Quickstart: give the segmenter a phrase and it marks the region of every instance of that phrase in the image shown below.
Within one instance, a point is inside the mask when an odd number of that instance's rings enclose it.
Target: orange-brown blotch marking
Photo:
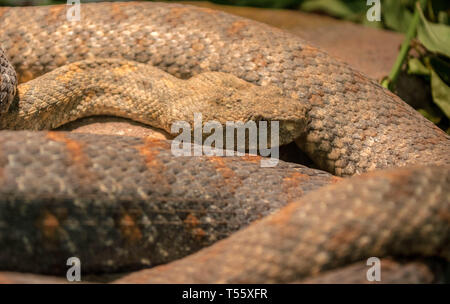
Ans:
[[[137,66],[129,64],[123,64],[113,69],[113,72],[115,75],[122,76],[129,74],[134,71],[137,70]]]
[[[234,192],[236,188],[240,186],[242,182],[236,174],[230,167],[229,169],[228,163],[230,160],[225,157],[213,156],[205,158],[210,162],[211,162],[224,179],[225,184],[229,187],[232,192]]]
[[[278,226],[278,230],[282,231],[286,229],[282,229],[285,227],[286,223],[288,223],[295,212],[297,210],[298,206],[301,202],[302,201],[299,201],[295,202],[289,203],[284,207],[277,213],[272,216],[267,220],[267,224],[273,226]]]
[[[66,7],[62,5],[61,6],[57,5],[50,7],[49,12],[45,18],[47,24],[52,24],[57,22],[55,21],[61,20],[64,18],[66,18]]]
[[[258,155],[254,155],[246,154],[245,155],[241,157],[241,159],[247,162],[257,163],[261,161],[262,157]]]
[[[57,239],[58,234],[58,230],[60,227],[60,223],[57,217],[53,214],[48,211],[44,211],[41,217],[38,219],[37,226],[40,230],[45,239],[53,241]]]
[[[165,151],[170,150],[170,143],[156,138],[148,137],[143,140],[141,145],[135,146],[135,148],[141,156],[144,163],[146,167],[150,174],[148,174],[148,182],[158,186],[158,191],[168,193],[171,191],[171,184],[176,180],[174,176],[166,171],[166,167],[162,158],[159,157],[160,151]]]
[[[119,225],[121,233],[121,234],[127,241],[132,243],[138,241],[142,239],[142,233],[135,220],[131,215],[127,213],[123,213],[120,218],[119,221]]]
[[[47,138],[56,142],[64,143],[71,157],[71,160],[76,164],[85,164],[87,158],[85,154],[84,156],[82,144],[76,141],[69,138],[67,138],[65,134],[60,132],[51,132],[51,131],[47,133]]]
[[[136,147],[136,148],[139,152],[145,158],[145,162],[148,168],[156,168],[162,166],[162,163],[158,160],[157,159],[159,152],[157,148],[162,148],[166,149],[170,148],[170,145],[166,142],[159,139],[150,137],[147,137],[143,140],[143,144]]]
[[[253,62],[258,66],[262,67],[266,67],[267,66],[267,62],[263,54],[258,53],[257,55],[252,58],[252,62]]]
[[[70,82],[75,76],[75,75],[83,72],[82,69],[80,69],[79,65],[75,63],[76,64],[72,64],[68,65],[68,69],[66,73],[62,73],[59,75],[58,75],[56,79],[61,82],[66,84]]]
[[[309,181],[310,180],[310,176],[303,174],[299,172],[294,172],[291,174],[283,178],[282,185],[283,193],[285,193],[287,198],[287,202],[291,202],[293,200],[298,198],[303,195],[303,194],[301,190],[301,184]]]
[[[48,131],[46,137],[51,140],[61,143],[65,144],[71,162],[75,165],[77,174],[81,182],[85,184],[89,184],[96,179],[95,174],[87,169],[89,162],[88,156],[84,154],[83,149],[83,144],[75,140],[69,138],[62,132],[58,132]]]
[[[332,176],[331,179],[330,178],[332,184],[334,184],[339,182],[345,179],[343,179],[343,178],[335,176]]]
[[[192,235],[194,235],[197,240],[199,240],[206,236],[206,232],[201,228],[197,226],[201,225],[199,219],[193,214],[191,213],[190,212],[184,221],[184,223],[190,231]]]
[[[200,222],[194,214],[191,213],[190,212],[184,221],[184,223],[188,226],[193,228],[199,225],[200,223]]]
[[[112,13],[110,14],[111,15],[114,21],[121,21],[126,19],[129,17],[123,12],[125,11],[121,8],[130,4],[128,3],[123,3],[117,2],[119,3],[112,3],[111,6]]]
[[[227,179],[232,178],[236,176],[235,172],[227,166],[225,157],[221,157],[213,156],[208,158],[215,166],[217,170],[221,172],[222,176]]]
[[[192,233],[197,240],[201,240],[202,239],[206,236],[206,232],[201,228],[197,227],[199,228],[196,228],[192,229]]]
[[[242,30],[248,25],[248,22],[246,21],[237,21],[233,22],[229,28],[228,27],[227,33],[231,36],[235,35],[239,35]]]
[[[310,179],[310,176],[306,174],[304,174],[300,172],[293,172],[292,174],[284,178],[283,181],[287,183],[289,186],[292,182],[293,184],[293,186],[297,187],[300,183],[311,180]]]

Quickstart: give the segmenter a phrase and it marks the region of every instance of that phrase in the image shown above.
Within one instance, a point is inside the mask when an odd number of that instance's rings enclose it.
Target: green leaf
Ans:
[[[449,117],[450,119],[450,87],[445,84],[440,78],[437,74],[437,73],[432,70],[431,73],[431,87],[433,100],[436,105],[441,109],[448,119]]]
[[[450,85],[450,58],[445,57],[443,56],[433,55],[431,56],[426,58],[429,58],[429,63],[434,71],[436,72],[441,79],[442,80],[448,85]]]
[[[412,19],[413,13],[407,9],[407,6],[411,4],[409,2],[403,3],[406,1],[392,0],[387,0],[382,3],[383,16],[386,26],[396,31],[402,32],[406,32],[410,23]]]
[[[408,74],[425,75],[430,75],[430,70],[417,58],[411,58],[408,62]]]
[[[443,24],[438,24],[427,21],[423,14],[422,10],[420,8],[419,11],[420,17],[422,22],[418,28],[418,38],[421,43],[430,51],[442,54],[450,58],[450,26]]]

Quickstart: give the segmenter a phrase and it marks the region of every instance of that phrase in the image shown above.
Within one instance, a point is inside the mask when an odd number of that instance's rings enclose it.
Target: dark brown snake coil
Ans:
[[[192,121],[192,113],[201,112],[206,119],[247,121],[252,120],[280,121],[280,143],[294,142],[322,169],[339,176],[348,176],[378,169],[405,167],[368,173],[319,189],[340,179],[327,173],[280,161],[276,168],[259,168],[260,156],[178,158],[170,154],[170,142],[110,136],[65,134],[60,132],[0,131],[0,269],[61,275],[66,270],[65,261],[70,256],[80,256],[85,272],[106,272],[127,271],[160,264],[183,257],[228,236],[256,219],[268,216],[212,246],[172,263],[132,274],[118,282],[293,282],[375,256],[400,258],[437,257],[446,262],[450,259],[450,138],[397,97],[363,75],[292,35],[266,25],[217,11],[174,4],[128,3],[83,4],[81,21],[66,21],[66,6],[22,8],[0,8],[0,53],[0,128],[5,129],[49,129],[84,116],[106,114],[126,117],[168,130],[175,120]],[[16,88],[16,79],[23,83]]]

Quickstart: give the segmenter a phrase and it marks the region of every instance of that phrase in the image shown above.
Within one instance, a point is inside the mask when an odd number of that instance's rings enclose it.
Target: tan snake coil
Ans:
[[[207,117],[239,119],[286,120],[281,142],[288,143],[294,139],[320,168],[340,176],[347,176],[372,170],[409,165],[423,165],[355,178],[310,194],[276,214],[197,254],[173,264],[133,275],[124,281],[290,282],[372,256],[438,256],[449,260],[449,184],[450,138],[398,98],[363,75],[292,35],[262,24],[220,12],[180,5],[153,3],[104,3],[82,5],[83,16],[79,22],[67,22],[64,6],[25,8],[0,8],[0,42],[20,80],[27,81],[50,71],[54,72],[20,86],[15,100],[14,74],[2,54],[0,65],[2,73],[0,103],[2,127],[39,129],[53,127],[76,118],[72,115],[113,114],[147,122],[159,121],[157,127],[166,128],[173,121],[199,110]],[[78,138],[50,133],[17,133],[6,131],[0,133],[0,177],[3,181],[1,211],[13,211],[3,222],[22,223],[18,206],[32,210],[34,200],[38,212],[50,207],[41,202],[48,197],[35,195],[29,189],[42,189],[38,179],[43,172],[55,178],[49,187],[58,180],[62,188],[52,188],[55,196],[71,188],[68,162],[28,170],[27,166],[51,157],[59,159],[64,150],[54,150],[56,143],[65,144],[74,162],[84,162],[80,177],[94,171],[108,183],[107,167],[101,165],[118,157],[103,144],[115,141],[124,149],[123,162],[139,159],[128,140],[103,138],[94,135]],[[135,62],[149,63],[173,75],[198,84],[193,95],[187,95],[183,89],[167,93],[168,83],[180,84],[181,80],[160,81],[161,87],[155,86],[155,100],[144,93],[154,85],[136,76],[147,68]],[[36,156],[16,160],[13,155],[23,155],[20,138],[14,139],[15,134],[20,134]],[[231,87],[211,94],[210,79],[220,84],[236,83],[237,89]],[[49,209],[63,229],[60,236],[68,232],[64,216]],[[0,241],[15,238],[7,228],[0,232]],[[84,185],[71,200],[83,199],[88,188]],[[104,149],[104,159],[99,161],[93,153],[95,149]],[[89,87],[68,95],[75,83]],[[44,224],[41,234],[45,239],[54,236]],[[157,78],[171,78],[154,69],[148,68]],[[151,146],[144,146],[140,157],[148,157]],[[242,194],[249,200],[256,198],[246,189]],[[69,96],[80,103],[62,103]],[[29,180],[24,191],[18,180]],[[210,272],[204,273],[201,263],[206,264]],[[152,100],[152,107],[138,101]],[[99,62],[94,58],[118,58]],[[161,156],[161,162],[168,162],[170,157]],[[120,189],[122,180],[112,183]],[[202,108],[204,95],[209,104]],[[19,117],[35,118],[20,122]],[[161,96],[169,102],[156,102]],[[52,272],[51,269],[38,269],[39,272]],[[248,90],[259,98],[251,99]],[[54,70],[70,62],[77,63]],[[390,216],[398,213],[398,222]],[[48,151],[39,150],[40,146],[48,147]],[[39,242],[30,247],[38,250]],[[83,224],[74,231],[82,232]],[[76,241],[72,235],[66,242]],[[198,177],[202,183],[208,177]]]

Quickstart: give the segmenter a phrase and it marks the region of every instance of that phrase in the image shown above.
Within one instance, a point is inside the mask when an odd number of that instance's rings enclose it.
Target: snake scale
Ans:
[[[371,257],[433,257],[449,261],[450,167],[450,138],[400,99],[357,71],[293,35],[260,23],[217,11],[176,4],[129,2],[117,3],[83,4],[81,21],[66,21],[66,6],[0,8],[0,128],[31,131],[0,131],[0,269],[62,275],[67,256],[80,256],[86,272],[111,272],[143,268],[183,258],[168,264],[132,273],[116,282],[294,282]],[[112,136],[42,131],[85,116],[103,114],[122,116],[168,130],[172,122],[181,119],[191,122],[194,112],[201,112],[207,120],[280,121],[280,143],[295,142],[321,169],[343,177],[374,171],[344,180],[322,171],[280,161],[275,168],[259,168],[260,156],[226,157],[172,157],[169,142]]]

